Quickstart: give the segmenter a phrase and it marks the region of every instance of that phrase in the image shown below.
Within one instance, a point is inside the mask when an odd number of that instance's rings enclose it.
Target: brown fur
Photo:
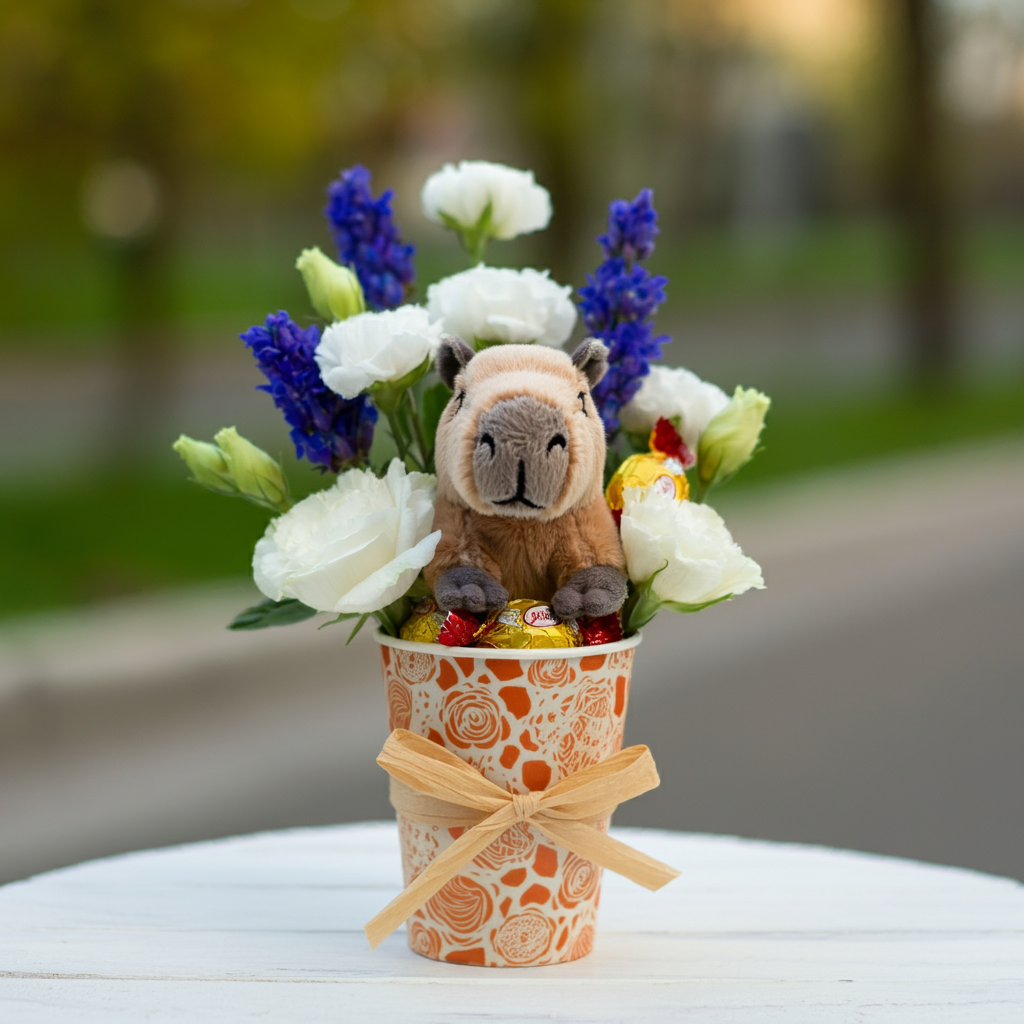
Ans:
[[[433,589],[440,573],[460,565],[480,568],[505,587],[512,598],[529,597],[549,601],[578,571],[602,564],[623,571],[625,562],[618,533],[603,494],[602,479],[605,456],[604,428],[591,399],[588,372],[593,375],[593,364],[578,368],[565,353],[538,346],[507,345],[490,347],[469,360],[453,378],[453,396],[441,418],[437,435],[438,496],[433,524],[443,535],[424,577]],[[500,508],[481,496],[474,473],[474,454],[479,446],[478,425],[481,417],[500,402],[527,394],[564,417],[568,462],[560,492],[548,506],[537,510],[524,506]],[[550,432],[550,417],[546,415],[544,429]],[[599,344],[593,352],[604,354]]]

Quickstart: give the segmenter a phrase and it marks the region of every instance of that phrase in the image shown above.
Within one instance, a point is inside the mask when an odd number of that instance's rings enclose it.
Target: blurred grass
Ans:
[[[768,414],[760,453],[725,487],[746,488],[762,482],[915,451],[939,448],[966,441],[1024,433],[1024,380],[1011,380],[998,385],[976,385],[947,393],[897,392],[868,396],[798,402],[787,400],[772,406]]]
[[[0,593],[0,614],[9,615],[88,603],[155,589],[243,575],[251,561],[253,546],[269,521],[269,514],[240,500],[217,496],[181,479],[107,476],[83,481],[72,488],[0,497],[0,528],[8,541],[4,554],[6,584]]]
[[[825,294],[859,294],[893,287],[899,276],[900,250],[894,227],[881,221],[821,221],[798,228],[764,233],[725,231],[685,233],[665,228],[649,269],[668,276],[670,309],[748,299],[783,299]],[[39,343],[63,349],[96,347],[107,342],[115,313],[115,282],[109,254],[97,245],[0,249],[0,288],[6,297],[0,311],[0,352],[23,354],[26,333],[43,336]],[[183,326],[224,326],[224,338],[232,337],[276,309],[287,309],[299,320],[312,314],[299,275],[292,268],[299,249],[319,241],[328,253],[332,249],[316,229],[304,243],[294,241],[304,233],[291,228],[271,241],[227,248],[197,246],[181,251],[172,270],[173,316]],[[960,254],[962,280],[971,287],[1002,289],[1024,286],[1024,223],[976,224],[964,233]],[[452,238],[443,236],[418,251],[418,302],[423,300],[428,283],[467,267],[467,259]],[[491,245],[487,259],[495,265],[535,264],[538,256],[529,237]],[[601,255],[595,244],[589,250],[595,267]],[[583,284],[583,271],[573,285]]]
[[[0,495],[0,535],[9,541],[3,553],[5,585],[0,591],[0,615],[6,616],[87,603],[154,589],[249,575],[253,546],[268,522],[267,513],[240,500],[217,496],[185,481],[184,466],[180,478],[107,475],[57,489]],[[823,400],[784,400],[771,409],[764,435],[764,450],[728,486],[728,492],[844,464],[985,437],[1024,433],[1024,381],[954,392],[939,398],[901,393]],[[298,497],[327,484],[318,474],[292,464],[288,472]]]
[[[668,275],[670,298],[694,305],[741,297],[747,299],[872,292],[891,287],[900,279],[902,255],[896,226],[879,221],[836,221],[761,233],[715,232],[696,236],[680,246],[661,243],[651,262],[651,270]],[[964,233],[958,253],[960,280],[969,287],[1002,289],[1024,285],[1024,224],[1006,223],[974,224]]]

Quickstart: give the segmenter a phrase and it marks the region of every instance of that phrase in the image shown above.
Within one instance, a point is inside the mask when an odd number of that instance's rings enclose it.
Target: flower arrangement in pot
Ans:
[[[230,628],[249,629],[298,622],[324,611],[353,624],[349,639],[372,617],[377,621],[391,734],[378,762],[391,774],[408,888],[366,928],[374,946],[405,920],[410,947],[433,959],[496,966],[554,963],[577,958],[592,948],[601,869],[605,865],[655,889],[675,873],[606,835],[613,806],[658,784],[653,762],[643,746],[620,751],[633,654],[642,628],[661,608],[690,613],[763,585],[759,567],[743,554],[705,498],[755,453],[769,402],[757,391],[737,388],[732,398],[688,371],[656,365],[665,341],[652,327],[667,282],[645,270],[658,228],[650,191],[611,204],[602,263],[577,294],[536,269],[498,269],[482,263],[488,242],[546,228],[551,199],[530,173],[483,162],[464,162],[431,175],[421,191],[425,216],[457,234],[475,265],[429,286],[423,304],[412,304],[413,248],[402,241],[391,215],[391,192],[373,197],[367,170],[353,167],[329,187],[327,213],[340,262],[312,248],[296,260],[319,320],[301,328],[283,311],[241,335],[267,378],[265,389],[284,414],[298,455],[335,477],[331,485],[294,504],[280,463],[227,427],[210,444],[182,436],[175,444],[199,484],[257,502],[277,513],[254,550],[254,579],[267,600],[239,614]],[[581,313],[587,336],[570,354],[563,350]]]

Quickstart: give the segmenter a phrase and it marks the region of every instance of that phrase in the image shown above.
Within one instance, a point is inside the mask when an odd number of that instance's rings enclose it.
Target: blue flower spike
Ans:
[[[342,172],[339,178],[327,187],[328,203],[324,211],[342,263],[348,265],[356,274],[363,289],[367,305],[373,310],[392,309],[402,305],[411,291],[415,276],[413,259],[415,247],[402,241],[398,228],[394,223],[391,207],[393,192],[387,189],[377,199],[372,196],[370,172],[364,167],[357,165]]]
[[[643,377],[649,373],[651,362],[660,358],[663,345],[671,339],[666,335],[654,336],[653,317],[660,304],[664,302],[667,278],[651,274],[638,264],[653,253],[655,237],[659,231],[652,190],[644,188],[632,202],[617,200],[610,204],[607,233],[596,240],[603,246],[606,258],[579,292],[581,299],[579,306],[588,333],[604,341],[609,349],[609,371],[591,391],[610,439],[619,428],[618,412],[639,390]]]
[[[258,388],[269,393],[291,428],[290,434],[298,458],[306,458],[323,470],[336,472],[365,462],[372,440],[377,411],[365,394],[351,400],[344,400],[324,385],[314,355],[320,336],[319,328],[315,324],[302,330],[283,311],[268,316],[264,326],[254,326],[240,336],[253,353],[268,382]]]

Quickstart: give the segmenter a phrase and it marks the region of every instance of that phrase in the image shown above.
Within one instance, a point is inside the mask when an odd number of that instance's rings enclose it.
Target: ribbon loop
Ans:
[[[395,729],[388,738],[377,761],[391,776],[391,802],[399,814],[421,824],[468,829],[449,847],[436,857],[407,887],[364,927],[372,949],[377,946],[509,827],[525,820],[553,841],[585,859],[623,875],[654,891],[679,875],[678,871],[597,830],[594,824],[608,817],[618,804],[657,787],[660,783],[651,753],[646,746],[633,746],[564,778],[546,790],[513,795],[494,784],[461,758],[435,743],[407,730]]]

